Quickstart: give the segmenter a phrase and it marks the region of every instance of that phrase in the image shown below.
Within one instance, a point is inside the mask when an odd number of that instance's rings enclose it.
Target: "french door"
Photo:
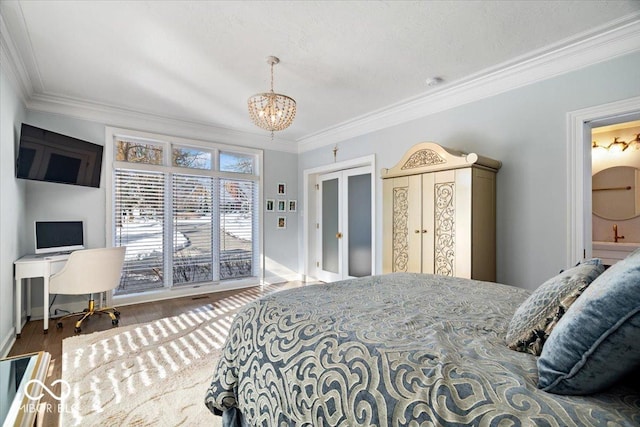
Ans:
[[[367,276],[372,274],[373,255],[372,250],[372,239],[374,230],[372,225],[371,182],[371,167],[367,166],[319,175],[317,183],[319,212],[317,225],[318,237],[318,246],[317,253],[320,259],[316,262],[318,279],[329,282],[355,277]]]

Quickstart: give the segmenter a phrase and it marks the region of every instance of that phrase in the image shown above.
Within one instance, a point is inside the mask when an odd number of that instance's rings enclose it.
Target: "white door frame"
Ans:
[[[566,265],[573,265],[580,260],[592,256],[591,237],[591,143],[590,122],[628,115],[637,115],[640,111],[640,96],[623,100],[579,110],[567,113],[567,195],[568,199],[567,224],[568,236],[566,253],[567,259]]]
[[[377,229],[376,214],[376,198],[377,178],[375,154],[304,170],[303,173],[303,207],[305,214],[303,217],[303,237],[302,246],[304,263],[303,267],[304,275],[304,281],[314,277],[316,267],[310,262],[311,256],[316,250],[316,242],[311,237],[315,230],[315,225],[317,222],[317,212],[315,200],[315,185],[317,175],[325,174],[342,170],[366,166],[371,167],[371,192],[372,196],[371,219],[373,225],[371,246],[372,254],[372,274],[376,274],[375,262],[377,251],[376,239]]]

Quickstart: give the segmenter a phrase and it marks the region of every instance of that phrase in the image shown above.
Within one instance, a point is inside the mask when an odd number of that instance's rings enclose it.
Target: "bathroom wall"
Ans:
[[[625,237],[618,242],[640,242],[640,216],[625,220],[612,220],[603,218],[593,213],[592,217],[593,233],[593,241],[614,242],[614,223],[618,228],[618,234]],[[592,175],[608,168],[616,166],[631,166],[639,169],[635,177],[636,184],[640,175],[640,150],[634,150],[630,147],[622,152],[614,152],[603,149],[592,150]],[[608,147],[616,137],[621,141],[628,143],[636,138],[640,131],[640,120],[621,124],[592,129],[592,139],[599,147]],[[630,191],[638,198],[640,198],[640,188],[635,184]],[[640,204],[637,200],[636,207]]]

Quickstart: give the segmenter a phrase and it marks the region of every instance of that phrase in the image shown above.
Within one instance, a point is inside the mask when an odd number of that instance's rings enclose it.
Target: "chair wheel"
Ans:
[[[119,320],[117,319],[113,319],[112,321],[112,325],[117,326],[118,326],[119,322]]]
[[[116,310],[112,313],[118,318],[119,318],[121,314],[119,311]]]
[[[75,333],[79,333],[81,332],[81,328],[79,327],[75,327],[74,330]]]
[[[61,329],[63,326],[62,322],[58,322],[56,325],[57,330],[58,329]]]

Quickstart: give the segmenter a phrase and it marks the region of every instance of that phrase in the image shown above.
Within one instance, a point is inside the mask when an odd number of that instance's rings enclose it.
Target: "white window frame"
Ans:
[[[112,291],[107,293],[106,302],[108,306],[133,304],[235,289],[259,285],[264,274],[263,237],[263,150],[251,148],[170,136],[114,127],[105,127],[105,157],[106,209],[106,246],[111,248],[115,239],[115,225],[113,220],[114,198],[114,171],[118,168],[126,168],[144,171],[177,171],[190,174],[210,176],[219,178],[253,180],[258,185],[258,194],[255,210],[256,231],[253,238],[258,240],[258,252],[253,254],[253,262],[257,267],[253,277],[194,284],[193,286],[183,285],[176,287],[166,287],[139,293],[115,296]],[[114,141],[118,138],[149,143],[159,143],[169,149],[164,149],[164,165],[156,165],[122,162],[115,161]],[[212,170],[184,168],[172,165],[170,148],[174,145],[184,147],[192,147],[212,152]],[[219,151],[232,152],[254,156],[256,160],[253,174],[246,174],[230,172],[219,172],[218,167]]]

